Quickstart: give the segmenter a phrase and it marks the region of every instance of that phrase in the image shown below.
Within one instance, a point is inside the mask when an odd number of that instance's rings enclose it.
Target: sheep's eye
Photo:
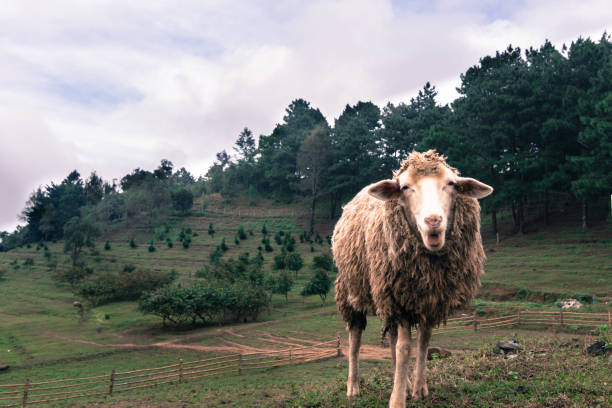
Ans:
[[[447,185],[452,187],[456,186],[456,182],[452,181],[449,181]]]
[[[404,190],[408,190],[409,188],[409,186],[407,185],[403,185],[401,189]]]

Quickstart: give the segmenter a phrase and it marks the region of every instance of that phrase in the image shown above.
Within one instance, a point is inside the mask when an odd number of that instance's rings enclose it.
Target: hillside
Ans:
[[[296,251],[306,260],[286,304],[283,296],[273,295],[271,307],[254,322],[194,327],[187,329],[163,328],[158,317],[139,313],[136,302],[116,302],[87,309],[82,318],[72,304],[76,298],[67,284],[53,280],[54,271],[70,267],[70,260],[63,252],[63,242],[47,243],[51,256],[45,256],[42,248],[24,247],[0,254],[0,270],[7,271],[0,283],[0,365],[8,364],[12,368],[0,373],[0,384],[22,382],[24,378],[48,379],[103,374],[113,369],[122,370],[159,366],[182,359],[190,359],[238,350],[275,348],[282,344],[304,344],[331,339],[338,333],[344,334],[344,325],[336,311],[331,292],[324,307],[317,296],[302,298],[299,293],[311,274],[312,257],[330,250],[325,238],[331,231],[334,223],[319,213],[317,231],[324,240],[320,245],[296,242]],[[612,256],[612,228],[610,223],[599,225],[585,232],[566,225],[557,225],[533,234],[504,237],[498,245],[488,231],[484,220],[485,244],[488,258],[481,297],[466,313],[479,308],[484,316],[493,316],[519,308],[558,310],[555,301],[570,295],[595,295],[596,303],[584,306],[586,311],[609,311],[612,297]],[[264,223],[272,235],[281,230],[292,233],[296,237],[308,226],[308,209],[305,204],[288,205],[261,200],[254,203],[238,200],[229,203],[214,194],[206,212],[201,214],[197,200],[189,216],[167,218],[174,246],[170,249],[164,240],[155,240],[155,252],[149,252],[148,243],[156,236],[147,219],[109,225],[97,242],[95,251],[85,256],[86,263],[96,272],[121,271],[127,264],[142,269],[176,271],[182,284],[196,280],[195,272],[209,262],[209,255],[224,237],[229,247],[223,258],[236,258],[245,251],[254,255],[261,244],[261,230]],[[340,393],[346,370],[344,359],[333,359],[302,366],[272,369],[256,377],[234,376],[178,386],[164,386],[152,395],[146,391],[115,396],[107,404],[150,405],[173,406],[179,401],[195,405],[263,406],[277,404],[335,406],[330,395]],[[438,335],[432,345],[469,352],[488,350],[500,338],[518,336],[527,343],[535,337],[534,329],[522,328],[479,333]],[[380,343],[380,322],[371,317],[363,338],[371,353],[364,352],[365,366],[389,373],[388,351],[377,348]],[[476,377],[469,384],[458,386],[454,374],[442,375],[445,365],[470,364],[474,361],[462,354],[438,363],[440,387],[453,383],[457,392],[479,386]],[[568,339],[581,347],[585,341],[585,330],[550,332],[551,342],[562,342]],[[380,383],[373,374],[365,378],[372,394],[389,393],[388,383]],[[175,238],[183,228],[191,228],[194,234],[189,249],[184,249]],[[491,381],[507,375],[501,372],[504,362],[496,360],[477,364],[491,365]],[[280,251],[273,241],[274,252],[264,254],[264,270],[271,271],[274,255]],[[236,245],[233,240],[240,225],[247,231],[247,239]],[[559,363],[553,359],[540,361],[540,370],[553,369]],[[237,384],[246,390],[241,393],[230,392]],[[214,238],[207,233],[210,223],[214,224]],[[132,249],[128,243],[132,237],[138,246]],[[102,248],[106,239],[110,244],[110,251]],[[588,365],[576,354],[585,370]],[[323,392],[314,390],[324,383]]]

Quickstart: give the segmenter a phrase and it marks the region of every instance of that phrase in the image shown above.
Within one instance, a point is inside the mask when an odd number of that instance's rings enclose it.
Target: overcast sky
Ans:
[[[428,80],[439,89],[439,102],[448,103],[455,99],[460,74],[484,57],[509,46],[539,47],[547,38],[559,47],[581,36],[598,40],[612,25],[612,4],[609,0],[501,1],[430,0],[264,1],[177,1],[147,0],[51,1],[3,0],[0,6],[0,230],[12,230],[28,196],[37,186],[60,181],[75,167],[86,178],[93,169],[105,179],[119,178],[136,167],[154,169],[163,157],[172,161],[177,169],[184,166],[196,176],[205,173],[217,150],[230,149],[241,129],[247,126],[257,135],[270,133],[292,99],[304,98],[320,109],[332,125],[347,103],[370,101],[382,106],[388,102],[409,101]]]

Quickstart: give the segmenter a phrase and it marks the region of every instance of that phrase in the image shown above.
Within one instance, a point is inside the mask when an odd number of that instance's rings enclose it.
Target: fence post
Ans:
[[[239,355],[238,368],[238,374],[241,375],[242,369],[242,354]]]
[[[293,350],[289,349],[289,360],[291,363],[292,359],[292,351]]]
[[[473,316],[474,331],[477,331],[478,329],[478,324],[476,311]]]
[[[341,347],[340,343],[341,339],[340,333],[337,333],[337,357],[340,357],[341,355]]]
[[[22,405],[24,408],[27,404],[27,401],[28,393],[30,385],[30,380],[28,377],[25,382],[23,394]]]
[[[182,382],[183,380],[183,360],[181,357],[179,364],[179,382]]]
[[[611,330],[612,328],[612,316],[610,311],[608,311],[608,325]]]
[[[520,308],[518,311],[518,325],[522,324],[521,323],[521,317]]]
[[[563,310],[560,310],[560,325],[562,326],[564,324],[563,321]]]
[[[109,395],[111,395],[112,397],[114,384],[115,376],[115,370],[114,368],[111,372],[110,376],[109,389]]]

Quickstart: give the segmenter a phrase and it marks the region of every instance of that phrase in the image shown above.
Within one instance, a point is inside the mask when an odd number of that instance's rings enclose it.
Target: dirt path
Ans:
[[[71,338],[50,331],[44,334],[69,342],[108,348],[137,349],[158,348],[192,350],[207,353],[230,354],[241,354],[258,353],[274,355],[283,350],[297,350],[319,344],[320,340],[277,335],[267,331],[257,330],[250,332],[253,336],[237,333],[232,329],[217,329],[214,337],[218,340],[213,344],[199,344],[192,342],[204,338],[210,338],[210,332],[205,336],[200,335],[180,336],[169,340],[147,344],[136,344],[127,342],[119,343],[102,343],[88,340]],[[360,358],[366,360],[391,361],[391,356],[389,348],[371,344],[362,344],[360,351]],[[321,351],[331,351],[336,350],[336,346],[332,341],[332,344],[326,344],[320,347]],[[341,353],[346,356],[348,352],[348,342],[344,339],[341,343]],[[263,345],[259,346],[244,344],[245,339]],[[453,353],[461,353],[465,350],[448,350]],[[416,350],[413,346],[412,355],[414,356]],[[119,337],[109,333],[109,337]]]

